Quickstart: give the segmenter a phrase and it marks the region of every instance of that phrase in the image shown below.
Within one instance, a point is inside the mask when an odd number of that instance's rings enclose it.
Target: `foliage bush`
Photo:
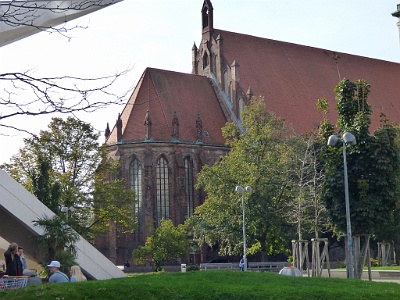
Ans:
[[[187,257],[189,246],[187,239],[187,235],[186,228],[182,225],[174,226],[171,220],[162,219],[158,228],[154,229],[152,234],[148,237],[144,246],[140,246],[132,252],[132,256],[136,264],[146,264],[150,258],[150,264],[155,271],[158,272],[164,270],[161,266],[162,263],[176,259],[180,257]]]
[[[374,267],[378,267],[379,265],[379,261],[376,259],[372,258],[370,259],[371,263],[371,266]]]
[[[200,266],[196,264],[189,264],[186,269],[188,271],[196,271],[200,270]]]

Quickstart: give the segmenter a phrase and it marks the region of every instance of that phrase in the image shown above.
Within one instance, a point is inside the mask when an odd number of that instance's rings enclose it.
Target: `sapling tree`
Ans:
[[[140,246],[133,251],[133,257],[136,264],[146,264],[150,259],[150,263],[156,272],[163,270],[161,264],[179,258],[184,258],[188,255],[189,249],[189,242],[187,238],[187,234],[186,227],[181,224],[176,227],[173,224],[171,220],[162,219],[158,227],[153,230],[152,234],[148,237],[144,246]]]
[[[366,81],[360,80],[354,82],[344,79],[335,88],[337,102],[338,120],[337,125],[339,129],[337,134],[341,137],[344,132],[349,132],[356,136],[357,145],[347,146],[347,162],[349,193],[349,200],[351,224],[353,236],[362,235],[378,235],[390,225],[399,198],[398,189],[398,183],[400,167],[399,154],[399,149],[396,143],[398,130],[383,117],[381,126],[373,133],[369,134],[370,118],[372,110],[367,101],[370,87]],[[344,197],[344,174],[342,142],[340,146],[334,147],[327,146],[323,157],[326,170],[322,197],[331,221],[338,234],[346,232],[346,213]],[[359,261],[356,266],[356,276],[361,276],[363,262]]]

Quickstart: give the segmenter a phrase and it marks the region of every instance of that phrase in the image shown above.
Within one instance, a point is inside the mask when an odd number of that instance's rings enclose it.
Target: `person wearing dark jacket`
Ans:
[[[18,245],[15,243],[11,243],[8,248],[6,252],[4,254],[6,266],[6,275],[13,276],[22,276],[22,265],[21,260],[18,254]]]

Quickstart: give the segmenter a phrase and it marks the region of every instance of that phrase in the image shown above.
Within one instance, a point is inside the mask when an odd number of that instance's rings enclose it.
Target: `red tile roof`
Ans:
[[[123,143],[142,141],[145,139],[145,129],[144,122],[147,110],[149,112],[152,131],[151,137],[156,141],[171,141],[172,127],[172,122],[175,111],[179,121],[179,141],[184,142],[195,143],[197,138],[196,121],[199,113],[202,120],[203,132],[206,131],[203,135],[203,143],[210,144],[224,145],[224,140],[221,133],[221,128],[225,125],[226,121],[218,101],[209,80],[203,76],[175,72],[156,69],[151,68],[147,68],[144,72],[127,104],[121,114],[123,139]],[[115,126],[107,140],[107,144],[115,144],[117,141],[117,134]]]
[[[344,78],[354,81],[360,79],[365,79],[371,86],[371,92],[368,98],[373,110],[372,121],[372,128],[379,126],[379,118],[381,111],[393,121],[400,122],[400,64],[342,53],[263,38],[220,30],[214,30],[214,37],[221,35],[223,39],[223,54],[227,64],[231,65],[234,60],[239,64],[240,83],[245,93],[251,86],[254,96],[263,95],[266,101],[266,107],[292,124],[296,132],[301,133],[317,127],[323,115],[316,109],[316,102],[318,98],[328,98],[330,112],[329,117],[335,124],[337,117],[335,108],[336,104],[334,89],[340,80]],[[335,61],[334,56],[340,57]]]
[[[307,132],[317,127],[323,118],[322,113],[316,109],[317,98],[327,98],[329,105],[329,118],[334,124],[337,118],[334,88],[342,78],[351,80],[364,79],[370,83],[371,91],[368,100],[373,110],[372,121],[372,129],[379,127],[380,114],[383,113],[391,120],[400,124],[400,102],[397,98],[400,94],[400,64],[386,61],[342,53],[336,53],[332,51],[220,30],[214,30],[214,36],[222,35],[223,41],[223,56],[228,66],[235,60],[239,65],[240,84],[245,94],[250,86],[254,96],[265,96],[266,108],[284,118],[299,133]],[[121,115],[123,138],[124,143],[143,141],[145,137],[144,120],[148,109],[152,126],[152,138],[156,141],[171,141],[172,121],[175,110],[179,121],[179,141],[196,143],[196,125],[197,113],[201,116],[203,123],[203,131],[209,132],[209,136],[203,136],[203,141],[208,144],[225,144],[220,131],[227,122],[209,80],[203,76],[149,68],[144,72],[136,88]],[[114,145],[117,141],[117,135],[115,127],[106,143]]]

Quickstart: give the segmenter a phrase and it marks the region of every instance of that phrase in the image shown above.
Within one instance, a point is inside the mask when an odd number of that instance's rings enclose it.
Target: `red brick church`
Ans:
[[[156,226],[162,218],[170,219],[177,225],[193,214],[195,207],[203,203],[205,196],[203,192],[195,189],[197,174],[204,165],[214,163],[229,151],[220,132],[226,122],[240,123],[242,110],[252,96],[264,96],[267,109],[282,117],[300,134],[317,127],[323,117],[316,107],[317,98],[327,98],[331,109],[329,117],[333,123],[336,119],[334,88],[341,79],[346,78],[351,80],[364,79],[372,85],[369,100],[373,110],[372,126],[376,128],[379,124],[379,117],[382,112],[392,121],[400,122],[400,64],[386,61],[300,45],[217,29],[213,25],[213,7],[210,0],[205,0],[201,9],[201,42],[192,46],[192,74],[149,68],[145,70],[125,107],[118,117],[114,127],[106,129],[106,143],[111,158],[120,161],[122,167],[121,174],[127,181],[128,187],[136,190],[137,203],[132,211],[138,218],[139,224],[134,234],[119,234],[116,228],[104,237],[98,237],[95,246],[116,264],[122,264],[131,258],[132,249],[144,243],[151,227]],[[198,255],[193,262],[200,263]]]

